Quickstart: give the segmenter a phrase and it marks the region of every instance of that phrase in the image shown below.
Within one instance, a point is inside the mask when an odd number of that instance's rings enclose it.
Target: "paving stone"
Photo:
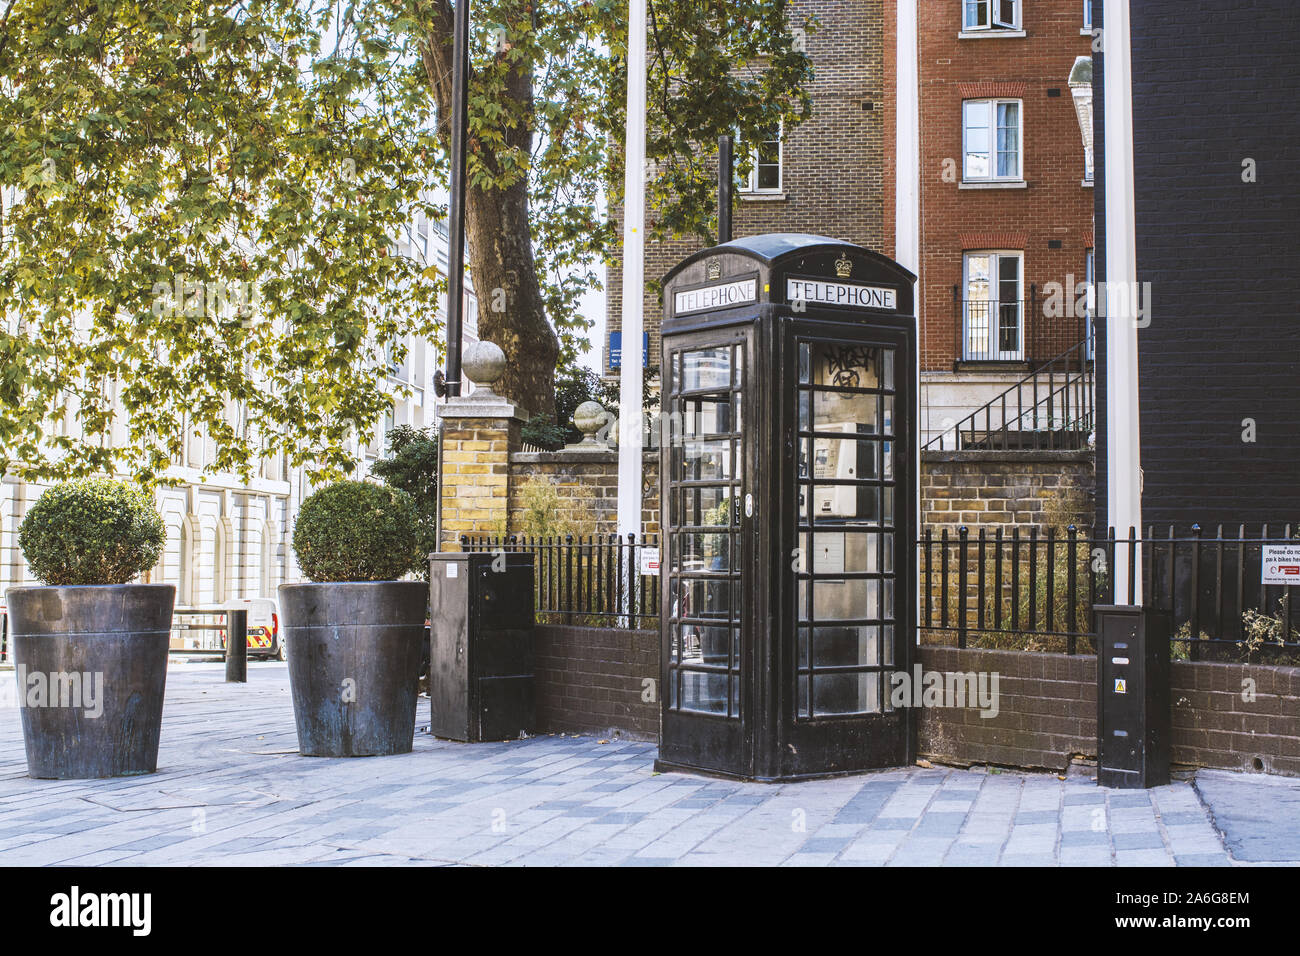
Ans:
[[[834,855],[842,850],[852,842],[849,838],[838,839],[819,837],[808,839],[799,850],[799,854],[827,854]]]
[[[1112,836],[1115,846],[1115,853],[1124,849],[1164,849],[1165,841],[1158,832],[1118,832]]]
[[[1060,815],[1055,811],[1022,811],[1016,815],[1014,822],[1016,826],[1043,824],[1056,824]]]
[[[1116,849],[1115,858],[1117,865],[1145,867],[1158,866],[1174,866],[1174,859],[1167,851],[1160,849],[1136,849],[1122,850]]]
[[[1060,851],[1059,862],[1061,866],[1080,867],[1108,867],[1114,864],[1110,850],[1094,847],[1067,847],[1063,845]]]
[[[1053,775],[910,767],[846,778],[779,785],[722,782],[681,774],[653,774],[654,744],[621,741],[599,746],[591,736],[540,736],[508,743],[465,745],[418,734],[412,754],[366,760],[303,758],[293,754],[294,725],[284,665],[254,663],[248,685],[226,685],[219,665],[177,665],[170,672],[158,774],[93,782],[27,779],[18,715],[0,710],[0,865],[269,865],[355,866],[492,864],[519,866],[625,865],[978,866],[1230,865],[1234,862],[1300,862],[1300,783],[1256,776],[1206,773],[1147,792],[1106,790],[1076,776],[1062,782]],[[1229,835],[1226,848],[1206,806]],[[421,699],[419,721],[428,724],[428,701]]]
[[[1059,842],[1063,852],[1067,848],[1073,849],[1105,847],[1108,855],[1111,844],[1110,835],[1104,831],[1080,830],[1076,831],[1063,831]]]

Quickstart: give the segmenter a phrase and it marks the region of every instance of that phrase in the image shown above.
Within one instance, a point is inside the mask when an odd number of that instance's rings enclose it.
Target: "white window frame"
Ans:
[[[1022,30],[1022,0],[959,0],[962,6],[962,33],[1017,31]],[[987,23],[970,22],[969,16],[972,9],[978,10],[984,9]],[[1012,8],[1012,16],[1008,19],[1005,15],[1008,3]]]
[[[1092,15],[1093,0],[1083,0],[1083,26],[1081,32],[1091,34],[1093,26]]]
[[[1016,362],[1025,360],[1025,270],[1023,250],[1001,249],[973,249],[963,251],[961,296],[962,294],[962,360],[969,362],[999,361]],[[1017,306],[1018,317],[1017,332],[1017,349],[1004,351],[998,347],[1002,301],[1000,297],[1000,273],[999,262],[1000,258],[1015,258],[1019,263],[1018,271]],[[981,350],[971,349],[970,276],[970,261],[971,257],[988,257],[990,261],[989,279],[990,287],[986,320],[988,327],[985,333],[986,339]]]
[[[1022,99],[1009,97],[967,99],[962,101],[961,108],[962,150],[962,182],[966,184],[975,183],[1018,183],[1024,181],[1024,152],[1025,146],[1024,125],[1024,104]],[[969,128],[966,121],[968,104],[989,103],[990,124],[989,129],[989,159],[990,171],[988,177],[970,177],[967,167]],[[1016,169],[1013,175],[997,175],[997,125],[998,107],[1003,104],[1016,104],[1017,132]]]
[[[740,185],[740,190],[743,194],[754,195],[778,195],[784,193],[784,130],[783,123],[778,124],[776,143],[778,147],[777,164],[778,184],[774,187],[759,187],[759,145],[747,149],[751,167],[748,176]],[[734,139],[744,147],[745,143],[737,131]],[[773,141],[764,139],[764,143]]]

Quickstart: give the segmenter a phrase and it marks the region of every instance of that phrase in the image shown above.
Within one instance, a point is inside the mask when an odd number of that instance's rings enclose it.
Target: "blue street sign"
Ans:
[[[621,367],[621,332],[611,332],[609,344],[609,369],[617,369]],[[642,345],[643,367],[649,368],[648,354],[649,350],[649,332],[644,332]]]

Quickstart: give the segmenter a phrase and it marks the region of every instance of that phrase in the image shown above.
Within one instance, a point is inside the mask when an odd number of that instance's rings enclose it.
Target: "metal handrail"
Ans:
[[[1078,449],[1092,431],[1095,420],[1094,373],[1087,355],[1088,342],[1086,338],[1037,368],[949,429],[945,429],[925,443],[923,450],[959,450],[963,448],[1004,451],[1029,447],[1035,450]]]

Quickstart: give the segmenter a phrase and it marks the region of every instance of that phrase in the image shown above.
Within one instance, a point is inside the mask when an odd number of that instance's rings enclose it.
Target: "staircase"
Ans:
[[[1086,339],[1041,366],[983,406],[925,444],[922,450],[933,451],[967,450],[972,451],[1077,450],[1087,448],[1095,426],[1095,378]]]

